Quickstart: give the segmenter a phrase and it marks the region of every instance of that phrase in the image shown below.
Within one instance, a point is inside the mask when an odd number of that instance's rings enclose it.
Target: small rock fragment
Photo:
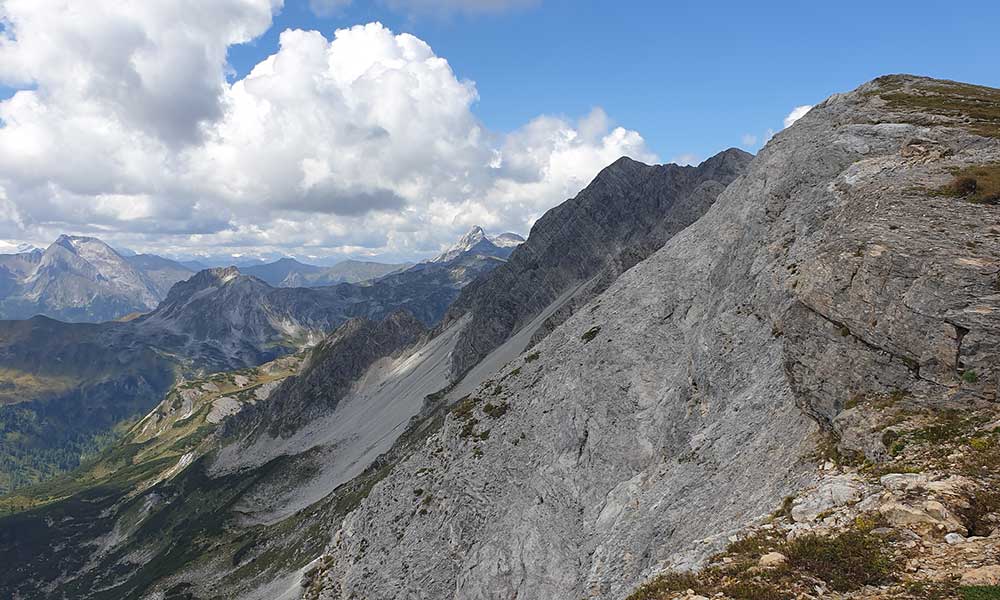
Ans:
[[[966,538],[960,534],[952,532],[953,533],[948,533],[945,537],[945,541],[950,545],[962,543],[966,541]]]
[[[787,561],[787,557],[783,554],[779,552],[769,552],[761,556],[758,563],[761,568],[775,568],[784,565]]]

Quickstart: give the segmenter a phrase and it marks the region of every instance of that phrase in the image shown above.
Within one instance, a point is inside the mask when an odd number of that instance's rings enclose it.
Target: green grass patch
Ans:
[[[813,589],[816,579],[822,580],[837,592],[854,591],[868,585],[878,585],[893,582],[899,566],[886,549],[884,540],[870,532],[880,524],[875,518],[859,518],[852,529],[832,536],[814,534],[806,535],[789,542],[770,532],[760,531],[731,543],[725,551],[713,557],[714,565],[697,572],[666,572],[656,577],[634,591],[626,600],[662,600],[674,593],[690,590],[707,597],[723,594],[727,597],[739,600],[789,600],[796,597],[796,590]],[[769,569],[756,568],[761,555],[773,551],[781,552],[788,559],[785,565]]]
[[[855,590],[867,585],[877,585],[891,581],[896,566],[891,557],[886,551],[884,541],[865,531],[851,530],[832,537],[810,534],[798,538],[786,544],[783,548],[789,564],[792,568],[806,572],[828,583],[833,590],[841,592]]]
[[[967,586],[959,588],[959,592],[963,600],[1000,600],[1000,586]]]
[[[914,88],[906,88],[901,84],[901,80],[893,81],[884,77],[882,89],[878,94],[893,110],[906,113],[921,113],[958,119],[962,127],[975,134],[987,137],[1000,137],[1000,90],[988,87],[945,81],[925,83],[918,83]],[[918,124],[931,124],[925,120],[918,120]]]

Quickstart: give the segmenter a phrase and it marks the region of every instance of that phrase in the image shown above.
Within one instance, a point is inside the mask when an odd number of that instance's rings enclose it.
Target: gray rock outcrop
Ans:
[[[460,377],[568,290],[587,283],[553,315],[542,331],[546,333],[589,299],[604,289],[620,274],[662,246],[667,239],[695,221],[708,209],[725,187],[744,171],[751,155],[736,149],[730,149],[707,160],[697,167],[683,167],[675,165],[646,165],[624,157],[607,167],[576,197],[550,210],[535,223],[528,238],[495,273],[468,286],[449,309],[444,321],[445,327],[467,314],[472,314],[472,323],[463,331],[453,358],[453,373]]]
[[[460,402],[422,447],[393,469],[334,533],[323,566],[308,583],[323,598],[623,598],[642,579],[663,568],[692,566],[721,544],[727,533],[778,507],[783,497],[810,480],[818,426],[829,427],[852,394],[933,388],[957,403],[995,398],[1000,330],[996,281],[1000,253],[996,206],[940,194],[957,170],[1000,162],[1000,144],[979,110],[970,116],[959,109],[984,100],[1000,108],[1000,91],[952,83],[894,75],[821,103],[793,126],[775,136],[702,218],[627,272],[535,346]],[[500,328],[486,328],[485,346],[467,346],[476,357]],[[531,246],[531,238],[511,259],[509,270]],[[830,494],[835,505],[845,494]]]

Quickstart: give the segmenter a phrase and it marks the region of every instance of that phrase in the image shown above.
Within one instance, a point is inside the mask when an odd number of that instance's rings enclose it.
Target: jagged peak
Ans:
[[[481,226],[475,225],[461,238],[457,244],[457,246],[465,246],[470,247],[485,238],[486,236],[485,232]]]
[[[199,278],[206,281],[212,280],[221,283],[226,283],[240,277],[242,274],[236,266],[229,266],[227,267],[218,267],[206,269],[197,273],[193,279]]]
[[[495,247],[494,243],[489,239],[481,226],[475,225],[452,246],[446,251],[429,261],[437,263],[450,261],[482,244],[487,244],[490,246]]]
[[[96,244],[107,248],[109,251],[117,253],[112,247],[99,238],[88,236],[83,236],[66,234],[62,234],[49,246],[59,246],[75,252],[82,244]]]

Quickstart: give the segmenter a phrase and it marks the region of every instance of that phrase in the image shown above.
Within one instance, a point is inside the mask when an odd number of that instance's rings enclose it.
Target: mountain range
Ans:
[[[173,284],[193,274],[191,270],[175,262],[149,255],[123,256],[97,238],[62,235],[46,249],[10,255],[0,255],[0,316],[9,319],[19,319],[41,314],[66,321],[85,322],[112,320],[134,312],[145,312],[154,308]]]
[[[145,408],[120,426],[121,438],[73,473],[0,497],[0,587],[13,597],[213,599],[470,598],[661,600],[680,598],[968,598],[996,591],[998,503],[1000,313],[996,174],[1000,160],[1000,90],[912,76],[885,76],[828,99],[771,139],[756,157],[731,148],[693,167],[642,164],[624,157],[603,169],[581,193],[546,213],[512,252],[476,229],[440,257],[363,285],[280,289],[232,268],[207,271],[173,287],[156,311],[124,323],[68,324],[41,318],[0,324],[0,364],[15,386],[45,388],[77,414],[106,413],[128,401]],[[99,409],[76,390],[105,386],[114,364],[133,367]]]
[[[39,315],[70,322],[103,322],[148,313],[164,300],[172,286],[207,268],[197,261],[178,262],[152,254],[140,254],[124,249],[117,250],[97,238],[63,235],[44,250],[20,246],[15,254],[0,254],[0,319],[23,319]],[[270,263],[254,263],[239,267],[242,273],[256,277],[273,287],[322,287],[345,283],[364,283],[413,267],[411,263],[389,264],[367,261],[345,260],[329,268],[302,263],[292,258],[283,258]],[[473,228],[484,238],[481,246],[475,249],[462,247],[464,240],[432,262],[446,262],[466,252],[503,258],[523,239],[509,232],[496,237],[498,245],[494,246],[479,228]]]
[[[302,263],[292,258],[284,258],[268,264],[241,267],[243,273],[257,277],[275,287],[318,287],[343,283],[357,283],[377,279],[391,273],[404,270],[410,267],[412,263],[390,264],[352,260],[343,261],[332,267],[321,267]]]
[[[465,285],[504,262],[492,254],[478,254],[483,248],[474,248],[441,262],[424,263],[371,282],[312,288],[277,288],[234,267],[204,270],[174,285],[154,310],[127,320],[98,323],[67,323],[40,316],[18,321],[0,321],[0,372],[5,376],[0,392],[0,432],[13,434],[0,440],[0,463],[7,481],[0,480],[0,490],[43,479],[78,464],[82,452],[93,450],[119,423],[148,411],[177,379],[257,365],[314,344],[342,323],[353,318],[380,319],[403,308],[427,326],[433,326]],[[64,240],[101,251],[110,261],[119,255],[96,240]],[[152,267],[162,264],[146,255],[136,255]]]

